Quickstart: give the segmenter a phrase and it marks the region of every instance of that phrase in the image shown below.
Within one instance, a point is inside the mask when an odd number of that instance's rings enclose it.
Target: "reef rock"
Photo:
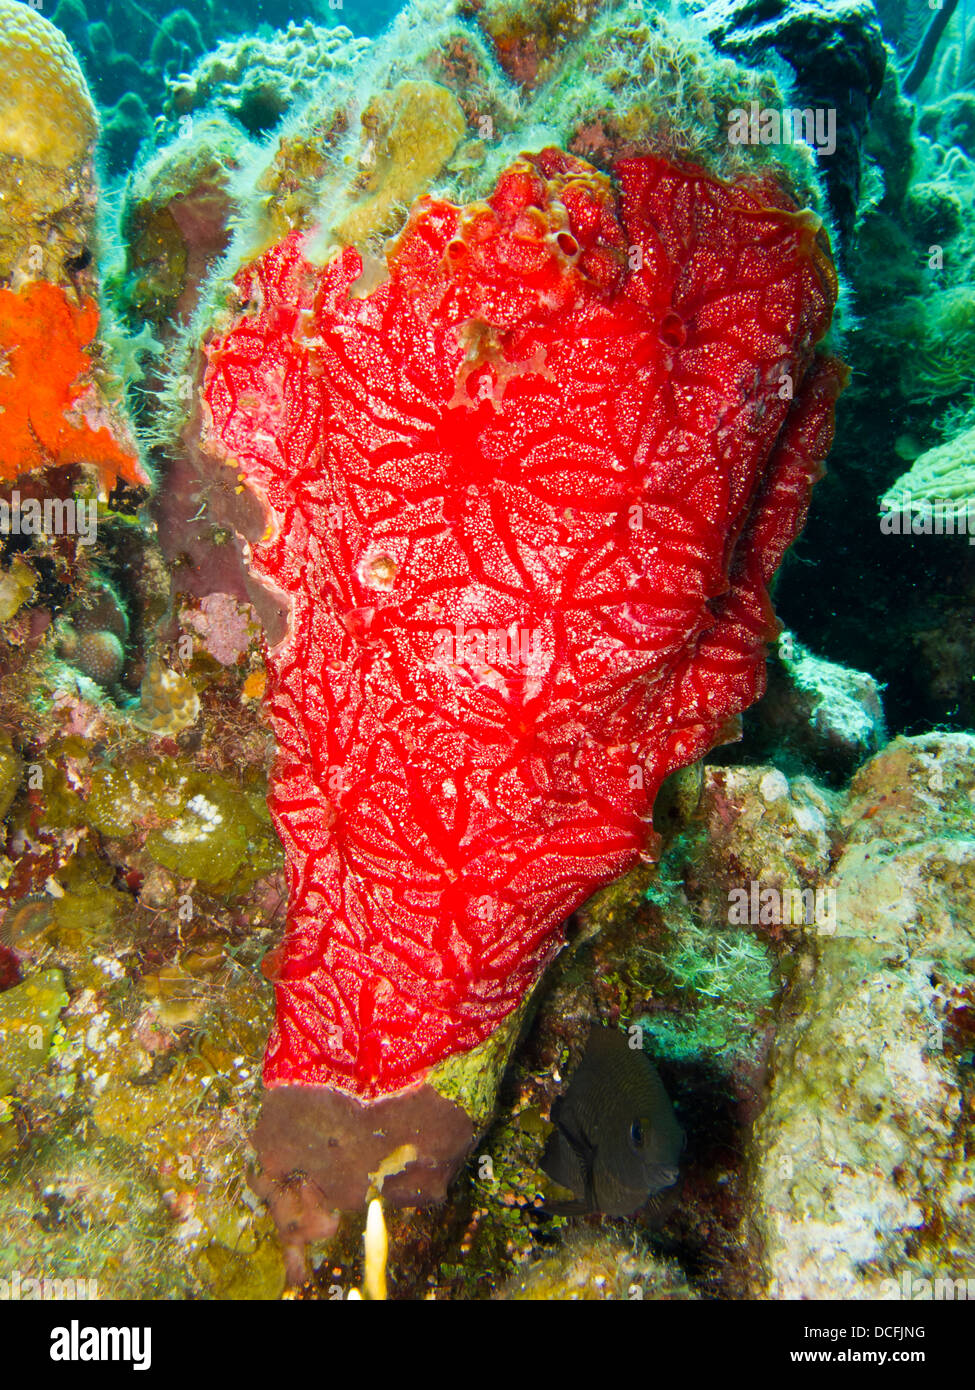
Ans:
[[[895,741],[856,774],[841,821],[847,843],[827,886],[835,898],[835,922],[809,936],[797,965],[771,1062],[771,1092],[753,1135],[755,1175],[751,1222],[763,1241],[767,1276],[758,1293],[787,1298],[930,1298],[933,1280],[960,1279],[970,1272],[975,1233],[970,1201],[974,1181],[970,1067],[975,1025],[972,965],[975,958],[975,737],[933,734]]]
[[[843,239],[851,237],[860,198],[861,150],[868,126],[871,107],[880,92],[886,67],[886,51],[877,15],[871,0],[715,0],[699,9],[698,16],[719,49],[756,64],[775,52],[791,65],[796,75],[795,106],[833,113],[835,149],[824,148],[824,167],[831,208]]]
[[[687,886],[690,899],[704,920],[715,925],[731,921],[801,931],[806,927],[813,931],[812,914],[804,911],[829,870],[837,813],[837,797],[805,775],[787,777],[780,769],[768,765],[755,767],[704,767],[695,803],[684,810],[690,824],[703,827],[706,832],[696,850]],[[752,909],[753,900],[760,904],[757,912]]]
[[[855,769],[886,742],[881,685],[870,675],[817,657],[787,632],[782,634],[770,665],[767,695],[753,713],[748,753],[766,758],[774,754],[780,765],[796,764],[813,770],[835,784],[845,782]]]

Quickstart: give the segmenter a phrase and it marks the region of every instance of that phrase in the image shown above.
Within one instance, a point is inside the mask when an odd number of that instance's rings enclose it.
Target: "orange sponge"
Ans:
[[[38,468],[86,463],[97,468],[102,486],[110,489],[119,478],[138,485],[148,482],[135,450],[111,415],[95,387],[85,380],[92,361],[83,349],[93,340],[98,322],[98,308],[93,298],[75,306],[60,287],[42,280],[25,285],[20,291],[0,290],[0,481],[11,481]]]

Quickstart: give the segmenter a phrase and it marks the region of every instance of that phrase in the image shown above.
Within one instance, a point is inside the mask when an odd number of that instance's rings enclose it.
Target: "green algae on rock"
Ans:
[[[484,1129],[495,1112],[498,1089],[516,1043],[533,1008],[533,994],[529,993],[495,1032],[468,1053],[449,1057],[432,1069],[427,1081],[441,1096],[460,1105],[470,1118],[476,1134]]]
[[[45,1064],[61,1011],[69,1001],[60,970],[52,969],[31,976],[20,984],[0,994],[0,1097],[7,1095],[32,1072]]]
[[[262,795],[243,792],[224,778],[195,772],[181,785],[179,812],[169,823],[150,832],[146,841],[146,849],[158,863],[185,878],[194,879],[214,889],[231,885],[239,892],[276,867],[281,857]]]

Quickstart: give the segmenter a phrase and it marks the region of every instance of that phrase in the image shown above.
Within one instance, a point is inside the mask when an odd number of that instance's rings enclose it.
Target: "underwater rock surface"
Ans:
[[[844,242],[852,236],[861,190],[861,147],[867,131],[871,107],[880,93],[886,66],[885,46],[874,6],[865,0],[755,0],[714,0],[700,9],[700,19],[718,48],[757,65],[774,51],[790,64],[796,75],[796,105],[803,108],[833,113],[835,149],[830,152],[825,174],[831,209]]]
[[[835,900],[836,921],[814,933],[799,957],[770,1063],[770,1097],[753,1134],[756,1170],[750,1218],[761,1232],[768,1278],[761,1292],[791,1299],[901,1297],[902,1281],[965,1278],[975,1235],[970,1197],[973,1179],[970,1060],[975,1031],[975,989],[971,973],[975,943],[975,738],[934,734],[893,742],[854,777],[840,822],[847,842],[827,885]]]

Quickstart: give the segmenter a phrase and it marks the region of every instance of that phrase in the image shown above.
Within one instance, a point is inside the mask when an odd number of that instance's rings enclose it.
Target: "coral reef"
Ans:
[[[0,743],[0,806],[6,817],[0,875],[5,887],[0,937],[0,1032],[4,1056],[0,1106],[0,1277],[11,1271],[81,1273],[107,1297],[278,1297],[284,1285],[285,1264],[269,1218],[244,1185],[261,1054],[271,1016],[271,989],[259,969],[281,901],[280,852],[264,803],[269,738],[252,704],[241,704],[237,671],[219,666],[192,630],[172,639],[186,676],[161,663],[174,658],[157,631],[146,680],[157,665],[154,734],[139,731],[149,715],[144,702],[126,703],[121,684],[114,700],[52,654],[57,633],[121,638],[160,617],[149,548],[139,556],[144,570],[120,600],[117,581],[92,572],[87,587],[37,644],[18,640],[47,585],[35,577],[10,600],[0,653],[5,670],[4,723],[18,710],[17,745]],[[203,728],[186,728],[172,719],[189,695]],[[244,676],[254,641],[236,651]],[[22,1050],[24,1034],[44,1044]],[[99,555],[106,567],[119,550]]]
[[[682,774],[658,804],[657,823],[668,845],[657,870],[646,864],[590,901],[570,924],[570,943],[551,971],[489,1129],[455,1183],[447,1212],[390,1211],[390,1297],[534,1298],[883,1297],[908,1268],[915,1279],[961,1273],[973,1240],[964,1206],[966,1059],[972,1049],[969,909],[973,740],[944,735],[894,742],[839,796],[769,767],[700,769]],[[94,885],[90,860],[58,869],[47,859],[64,896],[20,895],[0,928],[34,985],[36,1006],[19,985],[0,993],[0,1028],[46,1027],[45,1044],[16,1075],[0,1120],[4,1228],[24,1271],[77,1268],[80,1256],[103,1296],[277,1297],[287,1270],[264,1213],[240,1185],[272,992],[256,966],[268,937],[267,882],[257,882],[253,901],[234,887],[224,904],[139,854],[147,812],[165,804],[135,763],[122,798],[76,744],[51,751],[70,778],[36,802],[48,844],[77,842],[51,822],[80,825],[69,787],[92,782],[85,803],[138,892]],[[667,1211],[593,1229],[547,1213],[548,1183],[538,1169],[551,1104],[581,1053],[594,1017],[641,1027],[689,1135],[681,1194]],[[358,1224],[313,1247],[306,1296],[342,1297],[361,1282]],[[762,910],[742,927],[728,921],[734,893],[754,881]],[[835,912],[789,912],[789,892],[821,892],[835,888]],[[93,1128],[83,1151],[60,1118],[67,1094]],[[883,1124],[858,1104],[865,1087],[881,1108]],[[57,1201],[73,1219],[48,1223],[45,1204]],[[185,891],[194,899],[191,918],[177,916]],[[828,1201],[826,1221],[805,1219]],[[786,912],[766,910],[769,894]]]
[[[249,92],[260,92],[252,116],[268,116],[281,92],[291,89],[296,75],[284,73],[285,60],[297,67],[304,57],[315,67],[309,41],[313,31],[324,46],[329,45],[342,9],[341,0],[316,0],[311,9],[295,0],[276,0],[272,21],[287,27],[277,32],[270,30],[262,0],[241,0],[233,5],[220,0],[202,0],[190,7],[172,7],[169,0],[141,0],[135,5],[123,1],[58,0],[52,15],[54,24],[66,35],[91,84],[103,115],[102,159],[111,178],[125,173],[141,145],[152,140],[155,124],[169,104],[173,91],[214,90],[219,84],[231,105],[230,84],[234,79],[215,76],[214,67],[238,74]],[[358,7],[354,18],[357,30],[375,33],[391,19],[397,6],[393,0],[371,0],[369,7]],[[244,72],[243,64],[262,68],[270,81],[262,82]]]
[[[913,541],[910,527],[895,532],[878,514],[877,503],[914,461],[962,436],[972,423],[975,344],[972,285],[975,272],[975,167],[963,148],[965,97],[941,95],[930,107],[903,98],[895,65],[890,63],[864,150],[867,166],[856,237],[848,256],[851,313],[844,351],[854,373],[840,408],[839,447],[805,533],[805,557],[818,565],[817,583],[799,566],[783,573],[777,593],[779,609],[791,627],[833,661],[869,671],[884,684],[889,727],[919,730],[940,723],[959,730],[971,726],[975,704],[967,675],[974,556],[951,538],[931,545],[921,525]],[[854,585],[859,601],[853,608],[843,599]],[[828,566],[814,558],[829,554]]]
[[[805,513],[808,485],[829,444],[829,414],[843,374],[812,357],[835,298],[814,158],[805,146],[736,145],[728,140],[729,112],[752,101],[785,103],[773,77],[715,57],[700,34],[637,3],[615,3],[565,28],[557,6],[540,18],[554,36],[542,82],[530,55],[505,42],[499,10],[482,19],[414,4],[351,64],[324,63],[306,94],[293,91],[287,123],[256,149],[224,117],[194,112],[133,179],[119,226],[128,262],[111,277],[123,319],[150,348],[149,388],[139,412],[165,477],[155,509],[177,592],[252,604],[269,637],[267,699],[283,749],[273,805],[290,852],[293,927],[283,957],[270,963],[281,1001],[280,1081],[329,1084],[373,1099],[431,1077],[456,1160],[490,1112],[497,1078],[517,1034],[516,1010],[557,945],[559,918],[646,848],[651,802],[664,773],[730,732],[729,718],[757,696],[771,622],[764,588]],[[568,644],[620,647],[621,672],[583,662],[569,684],[597,680],[586,718],[598,735],[587,755],[611,771],[612,795],[595,795],[596,773],[572,768],[580,714],[573,702],[546,756],[564,770],[546,793],[536,762],[514,760],[507,817],[513,827],[534,799],[553,865],[569,832],[569,787],[608,811],[616,836],[542,893],[497,864],[487,793],[466,812],[483,820],[483,865],[464,889],[444,886],[454,809],[446,802],[440,839],[412,818],[393,772],[377,778],[366,735],[320,735],[321,709],[387,724],[379,687],[407,713],[432,680],[428,703],[472,708],[553,683],[555,638],[566,622],[550,589],[567,564],[597,566],[608,518],[614,548],[598,563],[625,586],[649,565],[661,593],[695,594],[652,614],[621,598],[621,635],[577,632]],[[506,451],[533,447],[516,418],[550,421],[556,401],[574,400],[578,438],[594,435],[622,460],[574,482],[556,438],[518,526],[533,540],[549,524],[548,580],[511,554],[489,494]],[[344,882],[314,865],[339,840],[369,860],[430,858],[410,902],[345,902],[349,940],[323,938],[313,923]],[[408,526],[383,522],[386,492],[352,489],[351,460],[417,449],[415,431],[426,429],[443,499],[418,495]],[[171,736],[195,728],[197,682],[149,654],[134,727]],[[675,478],[655,493],[641,475],[619,490],[639,444],[632,421],[658,409],[662,381],[685,362],[685,396],[652,427]],[[693,436],[712,462],[699,479],[700,526],[681,523],[657,560],[653,539],[679,511],[677,478]],[[284,669],[309,639],[333,660],[295,720]],[[312,585],[275,558],[294,525],[333,578]],[[451,571],[448,539],[497,533],[497,560]],[[484,641],[427,671],[430,642],[459,623]],[[429,566],[471,600],[414,613]],[[443,801],[458,752],[435,757],[418,773],[431,808]],[[368,651],[377,693],[361,707],[337,666]],[[504,743],[469,738],[471,764],[488,781]],[[157,724],[153,692],[189,679],[176,716]],[[527,635],[529,671],[518,647],[509,673],[486,634]],[[651,658],[658,662],[656,751],[645,728]],[[458,447],[474,430],[486,463],[478,481]],[[724,463],[723,430],[747,439],[743,467]],[[629,353],[633,346],[631,394],[605,387]],[[334,631],[310,637],[333,607],[346,614]],[[409,663],[407,691],[398,686],[388,652]],[[198,90],[213,82],[239,83],[201,65]],[[441,943],[424,967],[412,938]],[[278,1182],[281,1154],[263,1153],[267,1177]],[[282,455],[299,486],[291,496],[278,472]],[[409,826],[410,853],[382,827]],[[344,970],[354,1001],[340,1006],[335,990]],[[385,461],[397,494],[414,485]],[[586,380],[570,365],[586,342]],[[339,1125],[330,1099],[318,1125]],[[745,301],[756,331],[738,331]],[[389,768],[413,766],[409,747]]]
[[[906,72],[930,12],[886,0],[413,0],[366,11],[58,0],[54,26],[32,5],[0,0],[0,1280],[79,1275],[94,1297],[510,1300],[912,1297],[919,1284],[964,1278],[975,1246],[971,1214],[975,550],[957,537],[927,541],[972,517],[975,98],[963,89],[969,13],[963,4],[913,101]],[[655,1063],[686,1141],[673,1184],[623,1218],[574,1213],[542,1163],[594,1027],[640,1046]],[[730,133],[751,108],[837,111],[836,150]],[[809,532],[771,581],[802,521],[839,404],[839,446]],[[389,1226],[363,1274],[362,1226],[379,1193]]]
[[[53,11],[53,23],[69,38],[77,60],[83,65],[103,113],[104,138],[101,152],[110,175],[126,170],[142,143],[151,136],[153,118],[162,111],[167,81],[190,69],[220,32],[238,31],[249,23],[246,4],[217,14],[210,0],[195,6],[192,14],[186,9],[171,10],[167,0],[147,0],[135,7],[113,0],[107,6],[91,7],[96,17],[90,17],[84,0],[60,0]]]

